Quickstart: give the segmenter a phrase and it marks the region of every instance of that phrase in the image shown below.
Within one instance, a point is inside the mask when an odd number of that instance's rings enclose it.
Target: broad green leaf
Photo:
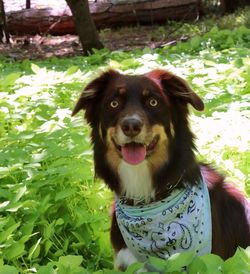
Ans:
[[[49,240],[46,240],[45,243],[45,248],[44,246],[45,251],[45,255],[46,257],[49,251],[53,245],[53,242]]]
[[[64,224],[64,220],[61,218],[60,218],[56,220],[55,225],[56,226],[60,226]]]
[[[21,202],[17,203],[14,203],[9,205],[8,209],[6,209],[6,211],[11,212],[16,212],[21,208],[22,208],[24,204]]]
[[[201,42],[201,38],[197,36],[193,38],[192,38],[190,42],[191,46],[191,47],[195,49],[200,47]]]
[[[77,66],[72,66],[68,69],[67,70],[65,73],[65,75],[71,75],[75,73],[79,70],[79,67]]]
[[[197,257],[195,257],[192,262],[188,267],[188,273],[191,274],[199,274],[197,273],[207,274],[209,269],[208,269],[206,265],[201,258]]]
[[[55,271],[53,265],[50,264],[46,266],[42,266],[38,269],[37,274],[56,274],[56,269]]]
[[[15,223],[10,226],[6,229],[0,233],[0,241],[1,243],[5,241],[8,238],[10,238],[12,233],[20,226],[21,222],[17,222],[19,223]]]
[[[234,63],[237,68],[242,68],[243,64],[244,66],[243,59],[241,58],[239,58],[235,60]]]
[[[22,68],[27,71],[29,71],[31,66],[30,64],[30,60],[26,59],[25,58],[22,62]]]
[[[5,250],[4,255],[5,259],[10,261],[11,260],[12,260],[21,256],[25,253],[25,246],[24,244],[20,242],[15,242],[17,243],[12,244],[10,247]]]
[[[43,238],[39,238],[37,242],[30,248],[28,258],[30,260],[38,257],[40,252],[40,243],[42,239]]]
[[[48,155],[49,154],[45,151],[44,151],[41,153],[32,154],[32,162],[35,163],[41,162],[47,159]]]
[[[23,186],[18,189],[18,190],[14,199],[15,202],[19,201],[25,193],[26,193],[27,189],[26,185]]]
[[[14,266],[4,265],[5,266],[0,266],[0,273],[5,274],[19,274],[19,272]]]
[[[16,81],[20,76],[22,74],[18,73],[10,73],[12,74],[7,75],[3,82],[2,81],[2,85],[7,86],[14,85]]]
[[[210,60],[205,60],[204,65],[206,65],[208,67],[212,67],[216,66],[216,63]]]
[[[101,270],[93,272],[93,274],[121,274],[121,271],[114,270],[104,269],[106,270]]]
[[[139,66],[139,62],[134,59],[130,58],[132,59],[127,59],[123,60],[120,64],[125,68],[123,69],[133,68]]]
[[[247,250],[246,251],[240,248],[238,248],[238,249],[234,256],[226,260],[224,264],[224,271],[227,273],[250,273],[250,262],[249,249]],[[236,272],[237,271],[239,272]]]
[[[132,274],[137,273],[135,272],[141,269],[143,269],[144,263],[141,263],[137,262],[139,263],[134,263],[128,267],[125,273],[130,274]]]
[[[45,224],[44,231],[43,235],[46,240],[49,239],[54,236],[55,230],[55,221],[54,221],[51,223],[46,225]]]
[[[3,175],[4,175],[8,174],[9,170],[9,168],[7,167],[0,167],[0,176]]]
[[[55,197],[55,201],[57,201],[68,198],[69,197],[76,193],[76,189],[67,189],[63,190],[57,193]]]
[[[27,132],[23,132],[19,134],[18,138],[23,139],[28,139],[26,140],[31,139],[35,136],[34,132],[26,131]]]
[[[9,206],[7,205],[11,202],[10,201],[6,201],[0,204],[0,210],[6,207],[7,206]]]
[[[146,269],[151,270],[149,271],[154,271],[158,272],[156,271],[162,272],[166,271],[168,265],[168,261],[166,260],[161,259],[159,258],[153,257],[149,257],[149,258],[146,263],[145,265]]]
[[[167,269],[169,272],[172,271],[180,271],[185,267],[191,264],[191,263],[194,259],[195,255],[192,253],[187,252],[183,253],[177,253],[173,255],[169,258],[168,259],[168,265]]]
[[[33,63],[31,65],[31,70],[36,74],[38,74],[40,70],[40,67],[37,65]]]
[[[25,243],[32,237],[40,233],[38,232],[28,235],[24,235],[24,236],[20,238],[19,242],[21,243]]]
[[[71,233],[77,238],[80,243],[83,242],[87,245],[91,242],[92,239],[91,238],[90,226],[87,224],[83,224],[79,227],[81,227],[81,231],[84,231],[84,233],[80,233],[79,229],[78,231],[75,231]],[[89,222],[89,220],[85,220],[85,222]]]
[[[65,267],[70,267],[70,269],[73,269],[77,267],[82,263],[83,259],[83,257],[81,256],[71,255],[67,255],[69,256],[62,256],[60,257],[58,262]]]
[[[224,261],[219,256],[212,254],[208,254],[200,257],[200,258],[206,266],[209,274],[216,274],[223,273],[223,271]]]

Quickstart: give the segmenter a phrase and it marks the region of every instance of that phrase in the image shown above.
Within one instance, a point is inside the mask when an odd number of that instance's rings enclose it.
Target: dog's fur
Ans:
[[[167,197],[172,190],[183,187],[183,181],[195,185],[200,179],[202,174],[208,186],[211,203],[212,225],[212,253],[219,255],[224,259],[231,257],[239,246],[244,248],[250,245],[249,210],[249,204],[242,194],[232,186],[224,182],[224,178],[208,165],[197,163],[194,153],[195,147],[193,141],[194,137],[189,127],[188,120],[188,104],[192,105],[195,109],[201,111],[204,107],[202,100],[191,89],[183,79],[163,70],[154,70],[144,75],[134,76],[123,75],[113,70],[109,70],[87,85],[80,97],[72,113],[73,116],[81,109],[85,109],[85,117],[92,129],[92,140],[94,152],[95,171],[98,176],[103,179],[110,188],[118,196],[125,196],[129,204],[148,203]],[[118,227],[115,214],[113,213],[111,232],[111,239],[116,255],[116,266],[120,269],[124,269],[136,260],[126,246]],[[124,160],[123,148],[127,146],[136,146],[141,143],[147,152],[144,160],[139,163],[129,163]]]

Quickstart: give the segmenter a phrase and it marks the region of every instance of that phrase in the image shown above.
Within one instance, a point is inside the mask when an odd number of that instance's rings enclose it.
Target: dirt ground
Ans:
[[[17,60],[30,59],[42,59],[54,56],[59,57],[81,55],[82,51],[81,45],[79,41],[78,36],[74,35],[54,36],[26,35],[24,36],[11,36],[11,44],[0,44],[0,54]],[[111,50],[122,50],[127,51],[136,48],[142,49],[146,47],[155,48],[167,43],[171,41],[171,39],[164,35],[159,35],[159,26],[140,26],[136,27],[125,27],[117,30],[105,29],[100,31],[100,37],[105,47]]]

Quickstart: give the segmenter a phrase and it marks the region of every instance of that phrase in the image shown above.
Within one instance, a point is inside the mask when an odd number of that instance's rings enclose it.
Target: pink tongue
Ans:
[[[135,144],[128,144],[124,146],[122,146],[121,152],[124,160],[128,163],[132,165],[136,165],[140,163],[145,159],[146,155],[146,149],[143,145]]]

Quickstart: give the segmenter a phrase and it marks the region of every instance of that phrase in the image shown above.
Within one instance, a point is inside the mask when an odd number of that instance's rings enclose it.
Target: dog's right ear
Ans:
[[[101,93],[104,92],[110,80],[116,76],[120,75],[119,74],[118,72],[113,70],[109,70],[109,71],[103,73],[97,78],[90,82],[85,88],[81,94],[73,110],[72,115],[73,116],[78,113],[81,109],[85,110],[85,119],[90,123],[91,123],[93,115],[93,111],[99,111],[94,109],[95,102],[100,98],[98,98]]]
[[[196,110],[200,111],[204,110],[204,104],[200,97],[192,90],[185,80],[178,76],[174,75],[174,74],[164,70],[158,69],[156,69],[146,74],[146,76],[155,81],[156,81],[156,83],[162,87],[165,92],[167,96],[176,98],[180,100],[180,102],[185,103],[185,104],[190,103]]]

